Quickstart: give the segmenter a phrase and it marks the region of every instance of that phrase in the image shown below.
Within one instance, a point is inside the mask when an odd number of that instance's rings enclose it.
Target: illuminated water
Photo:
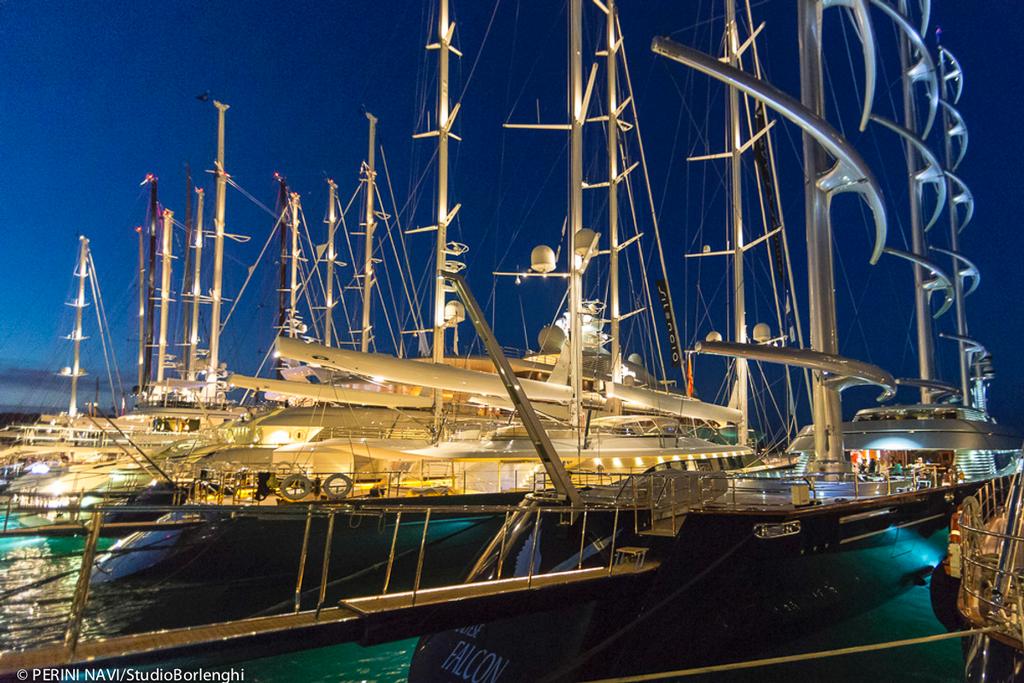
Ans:
[[[63,632],[68,606],[72,595],[83,541],[79,538],[26,538],[0,540],[0,650],[59,640]],[[746,672],[737,672],[686,679],[714,682],[795,680],[800,681],[961,681],[962,661],[959,641],[951,640],[937,643],[795,664],[779,665]],[[246,670],[245,680],[266,683],[288,683],[306,681],[371,681],[388,682],[404,680],[416,642],[415,638],[367,648],[352,643],[237,663]],[[810,652],[942,633],[943,629],[931,611],[928,586],[910,586],[905,593],[879,607],[794,643],[791,652]],[[87,634],[115,633],[121,622],[150,607],[143,596],[120,596],[116,609],[104,609],[105,619],[86,619]]]

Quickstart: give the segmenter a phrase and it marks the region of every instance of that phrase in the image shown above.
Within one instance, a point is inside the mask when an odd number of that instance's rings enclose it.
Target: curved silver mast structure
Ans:
[[[803,135],[806,184],[805,204],[809,281],[809,304],[812,350],[829,357],[838,357],[838,336],[836,322],[830,205],[832,197],[839,192],[852,191],[861,194],[871,209],[874,218],[876,238],[870,263],[876,263],[885,245],[886,216],[879,186],[871,171],[857,152],[825,119],[821,38],[822,32],[822,12],[825,7],[840,5],[848,7],[856,23],[862,44],[865,68],[865,98],[861,121],[862,129],[870,117],[875,81],[875,51],[870,18],[865,0],[799,0],[798,12],[800,60],[801,102],[755,77],[700,52],[677,44],[666,38],[654,38],[652,50],[713,77],[764,103],[801,128]],[[844,468],[841,406],[838,388],[823,369],[812,369],[815,448],[815,467],[822,470]]]
[[[872,116],[872,120],[898,134],[904,142],[907,175],[911,241],[911,253],[891,249],[886,252],[905,258],[913,265],[915,318],[918,364],[920,403],[928,404],[934,401],[929,383],[936,379],[932,319],[930,304],[931,292],[941,288],[947,291],[946,301],[934,317],[946,312],[952,303],[948,279],[935,264],[928,260],[928,246],[925,234],[939,217],[945,197],[945,182],[940,164],[924,143],[934,123],[938,106],[938,80],[934,64],[918,30],[909,20],[907,0],[898,0],[898,9],[884,0],[871,0],[872,4],[890,18],[898,30],[898,38],[901,78],[903,126],[878,116]],[[923,186],[927,183],[937,185],[937,202],[927,226],[922,219]],[[926,87],[928,106],[923,127],[919,128],[919,116],[915,89],[922,81]]]
[[[971,359],[973,354],[980,354],[983,350],[982,346],[970,340],[965,309],[959,238],[959,233],[973,217],[973,196],[965,184],[954,173],[963,159],[967,149],[968,135],[963,119],[953,105],[959,101],[963,87],[962,69],[946,48],[939,46],[939,78],[941,93],[945,171],[949,220],[949,251],[952,261],[954,306],[956,318],[956,335],[942,335],[957,342],[960,387],[963,406],[972,406],[971,377]],[[962,220],[958,207],[963,204],[967,207]]]

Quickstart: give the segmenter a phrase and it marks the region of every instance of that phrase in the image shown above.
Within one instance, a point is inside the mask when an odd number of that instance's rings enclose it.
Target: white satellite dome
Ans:
[[[556,258],[554,250],[550,247],[545,245],[537,245],[531,252],[531,268],[534,272],[543,273],[548,273],[553,271],[556,266]]]
[[[723,339],[722,334],[716,331],[712,331],[706,336],[705,341],[710,342],[721,342]]]
[[[455,300],[450,300],[445,304],[444,315],[445,321],[449,323],[460,323],[465,320],[465,308],[461,301]]]
[[[585,255],[596,237],[596,233],[592,230],[584,228],[575,233],[575,239],[576,253],[581,256]]]
[[[758,343],[767,343],[772,337],[771,330],[768,324],[761,322],[763,323],[758,323],[753,327],[752,336],[753,340]]]
[[[538,335],[538,342],[541,353],[559,353],[567,338],[565,333],[560,327],[553,325],[543,327]]]

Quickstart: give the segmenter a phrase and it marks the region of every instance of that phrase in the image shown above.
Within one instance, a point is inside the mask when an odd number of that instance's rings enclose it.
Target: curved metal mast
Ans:
[[[952,262],[954,307],[956,318],[956,336],[960,385],[963,406],[978,404],[977,397],[972,397],[971,384],[971,354],[978,346],[970,343],[965,309],[959,235],[973,215],[973,197],[964,183],[954,173],[962,160],[966,151],[968,136],[964,121],[954,106],[959,101],[963,86],[962,72],[958,62],[946,48],[939,46],[939,82],[941,94],[943,139],[949,222],[949,250]],[[958,208],[959,204],[965,204],[968,208],[962,220]]]

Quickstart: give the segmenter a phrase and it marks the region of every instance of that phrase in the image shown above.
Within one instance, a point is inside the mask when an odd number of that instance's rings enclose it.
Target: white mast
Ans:
[[[334,289],[334,267],[336,258],[335,243],[335,237],[338,220],[337,215],[337,185],[332,179],[327,180],[329,191],[329,204],[327,220],[328,232],[326,278],[326,300],[324,346],[332,347],[333,327]]]
[[[614,383],[619,384],[623,381],[620,330],[619,270],[619,221],[618,212],[619,156],[618,147],[619,109],[617,79],[617,60],[619,45],[616,34],[617,12],[615,0],[607,0],[606,47],[607,93],[607,144],[609,196],[608,201],[609,239],[610,246],[609,287],[611,354],[611,378]]]
[[[139,280],[138,295],[138,340],[137,363],[137,385],[140,397],[144,382],[145,344],[145,323],[146,293],[147,287],[146,280],[144,235],[141,225],[135,228],[138,235],[138,276]]]
[[[364,354],[369,351],[369,346],[372,336],[372,331],[370,319],[374,279],[373,260],[374,244],[373,240],[376,224],[374,204],[376,191],[375,178],[375,141],[377,118],[367,111],[366,115],[369,122],[369,138],[366,171],[366,194],[364,223],[365,239],[363,277],[362,328],[361,326],[361,350]],[[445,158],[444,167],[446,176],[447,168],[447,141],[442,137]],[[443,288],[440,293],[442,305],[442,325],[443,323]],[[445,110],[447,110],[447,95],[445,95]],[[441,239],[441,231],[439,226],[438,240]],[[446,177],[444,183],[446,196]],[[435,340],[435,357],[437,344]],[[443,354],[443,338],[441,346]]]
[[[288,336],[293,338],[297,336],[298,324],[297,298],[299,285],[298,265],[299,261],[299,217],[300,199],[298,193],[292,192],[289,197],[291,239],[289,301],[289,313],[287,322],[288,330]]]
[[[438,87],[437,130],[415,137],[426,137],[436,135],[438,139],[438,170],[437,174],[438,190],[436,221],[434,302],[432,357],[433,363],[442,363],[444,359],[445,301],[445,284],[443,273],[446,267],[447,245],[447,228],[460,208],[458,204],[449,213],[448,202],[448,145],[451,128],[460,105],[449,111],[449,57],[451,53],[462,56],[451,44],[455,25],[449,21],[448,0],[439,0],[437,41],[426,48],[439,50],[438,65]],[[434,391],[434,421],[435,433],[439,438],[443,409],[443,397],[441,389]]]
[[[583,106],[582,59],[582,0],[569,0],[570,47],[569,64],[570,162],[568,232],[569,295],[568,300],[569,309],[570,375],[573,397],[570,407],[570,423],[577,429],[578,441],[582,434],[582,379],[583,361],[581,316],[582,300],[582,277],[583,255],[577,253],[577,248],[590,246],[576,244],[577,235],[582,229],[583,152],[582,145],[584,115]]]
[[[160,317],[160,323],[157,362],[157,384],[162,386],[165,376],[167,341],[167,328],[169,320],[169,316],[173,239],[173,212],[165,208],[162,215],[163,219],[162,233],[161,262]]]
[[[204,198],[205,194],[203,188],[196,188],[197,200],[197,209],[193,248],[194,252],[194,267],[192,289],[190,336],[188,341],[189,353],[187,369],[187,378],[193,382],[196,378],[198,359],[199,325],[199,314],[201,295],[201,269],[203,242],[203,220]]]
[[[731,212],[733,274],[734,342],[742,344],[747,343],[746,317],[745,313],[744,244],[742,202],[742,145],[739,106],[739,91],[734,87],[729,87],[728,94],[730,130]],[[749,419],[748,412],[748,360],[738,356],[735,360],[735,394],[741,417],[737,424],[737,444],[742,445],[747,444]],[[727,56],[731,66],[741,70],[739,50],[740,46],[734,0],[726,0],[726,12]]]
[[[75,275],[78,279],[77,299],[71,304],[75,309],[75,322],[71,338],[73,342],[73,362],[70,369],[71,387],[68,414],[72,418],[78,415],[77,400],[77,390],[78,378],[83,374],[80,363],[80,345],[83,338],[82,321],[82,312],[86,304],[85,299],[85,281],[88,274],[88,250],[89,240],[81,235],[78,263]]]
[[[215,233],[213,283],[211,295],[212,302],[211,311],[211,328],[210,345],[206,379],[209,400],[215,398],[217,391],[217,374],[219,362],[219,346],[221,319],[222,284],[223,272],[223,250],[225,230],[225,211],[227,175],[224,167],[225,113],[230,106],[215,100],[214,104],[218,111],[218,131],[217,158],[215,166],[216,181],[215,216],[214,221]]]

